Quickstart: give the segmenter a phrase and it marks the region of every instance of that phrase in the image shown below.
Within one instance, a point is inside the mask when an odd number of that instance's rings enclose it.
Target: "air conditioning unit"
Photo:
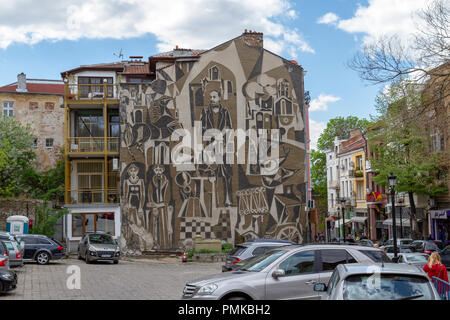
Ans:
[[[78,151],[78,145],[76,144],[71,144],[71,151]]]
[[[119,171],[119,159],[117,158],[113,158],[112,161],[112,170],[115,171]]]

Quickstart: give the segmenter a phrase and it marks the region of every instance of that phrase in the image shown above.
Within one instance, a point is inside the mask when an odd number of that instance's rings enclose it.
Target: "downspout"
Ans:
[[[312,197],[311,181],[310,170],[310,146],[309,123],[309,104],[310,100],[309,91],[304,99],[305,106],[304,111],[305,109],[305,144],[306,150],[305,154],[306,158],[306,171],[307,183],[306,198],[307,210],[306,214],[307,232],[307,237],[310,243],[311,241],[311,228],[309,218],[309,213],[310,209],[308,204]],[[303,75],[305,75],[305,70]],[[303,89],[304,92],[304,86]]]

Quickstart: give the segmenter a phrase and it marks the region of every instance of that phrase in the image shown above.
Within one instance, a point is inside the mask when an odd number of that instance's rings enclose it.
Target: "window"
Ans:
[[[75,137],[104,137],[104,120],[103,115],[101,110],[82,110],[77,112],[75,119]]]
[[[12,101],[4,101],[3,104],[3,115],[6,116],[13,117],[14,115],[14,102]]]
[[[21,239],[26,244],[37,244],[39,243],[37,238],[33,237],[25,237]]]
[[[102,231],[110,235],[115,236],[115,216],[114,212],[106,212],[104,213],[80,213],[72,214],[72,236],[74,237],[81,236],[87,232],[93,232]]]
[[[38,244],[42,244],[47,245],[52,244],[47,240],[42,238],[38,238],[40,239],[36,239],[38,240]]]
[[[34,140],[31,146],[32,148],[36,148],[37,147],[38,139],[34,139]]]
[[[107,93],[106,92],[106,97],[113,97],[113,87],[112,85],[113,81],[113,77],[78,77],[79,89],[80,97],[85,98],[103,98],[104,96],[103,91],[105,82],[107,85],[106,89]]]
[[[307,251],[303,251],[295,254],[289,257],[285,260],[279,265],[279,269],[285,270],[285,276],[291,276],[301,274],[310,273],[314,272],[315,256],[315,250],[309,250]]]
[[[386,262],[391,262],[391,261],[388,256],[381,251],[375,250],[361,250],[357,251],[365,255],[371,259],[373,261],[377,263]]]
[[[273,248],[275,247],[259,247],[255,249],[254,249],[252,253],[253,256],[260,255],[268,251]]]
[[[321,254],[322,266],[322,271],[332,271],[340,264],[351,263],[355,263],[356,261],[346,250],[342,249],[323,249],[325,250],[320,250]]]
[[[339,281],[340,280],[339,273],[337,270],[335,270],[332,275],[329,281],[327,290],[327,294],[330,295],[331,295],[333,289]]]
[[[54,139],[52,138],[47,138],[46,141],[46,148],[51,148],[53,147],[53,143]]]
[[[103,202],[103,183],[104,179],[103,162],[85,162],[79,161],[81,162],[76,163],[77,167],[77,174],[79,194],[78,198],[78,202],[83,203],[96,203]]]

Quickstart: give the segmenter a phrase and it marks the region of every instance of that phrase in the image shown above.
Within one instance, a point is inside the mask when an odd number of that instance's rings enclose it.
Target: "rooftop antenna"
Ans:
[[[122,47],[119,52],[119,54],[113,53],[113,55],[117,57],[122,61],[123,61],[123,54],[122,50],[123,52]]]

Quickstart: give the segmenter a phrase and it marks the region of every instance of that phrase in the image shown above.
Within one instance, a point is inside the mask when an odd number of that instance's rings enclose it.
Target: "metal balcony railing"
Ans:
[[[68,190],[70,198],[69,204],[88,204],[109,203],[119,203],[119,193],[118,189],[90,189],[84,188],[86,189],[72,189]]]
[[[69,83],[65,83],[65,87],[64,96],[65,99],[80,100],[97,100],[114,99],[118,99],[118,84],[106,83],[91,84]]]
[[[69,149],[69,153],[96,153],[100,152],[100,153],[104,152],[113,153],[119,152],[119,137],[107,137],[107,147],[105,150],[105,141],[104,137],[69,137],[68,139]]]

